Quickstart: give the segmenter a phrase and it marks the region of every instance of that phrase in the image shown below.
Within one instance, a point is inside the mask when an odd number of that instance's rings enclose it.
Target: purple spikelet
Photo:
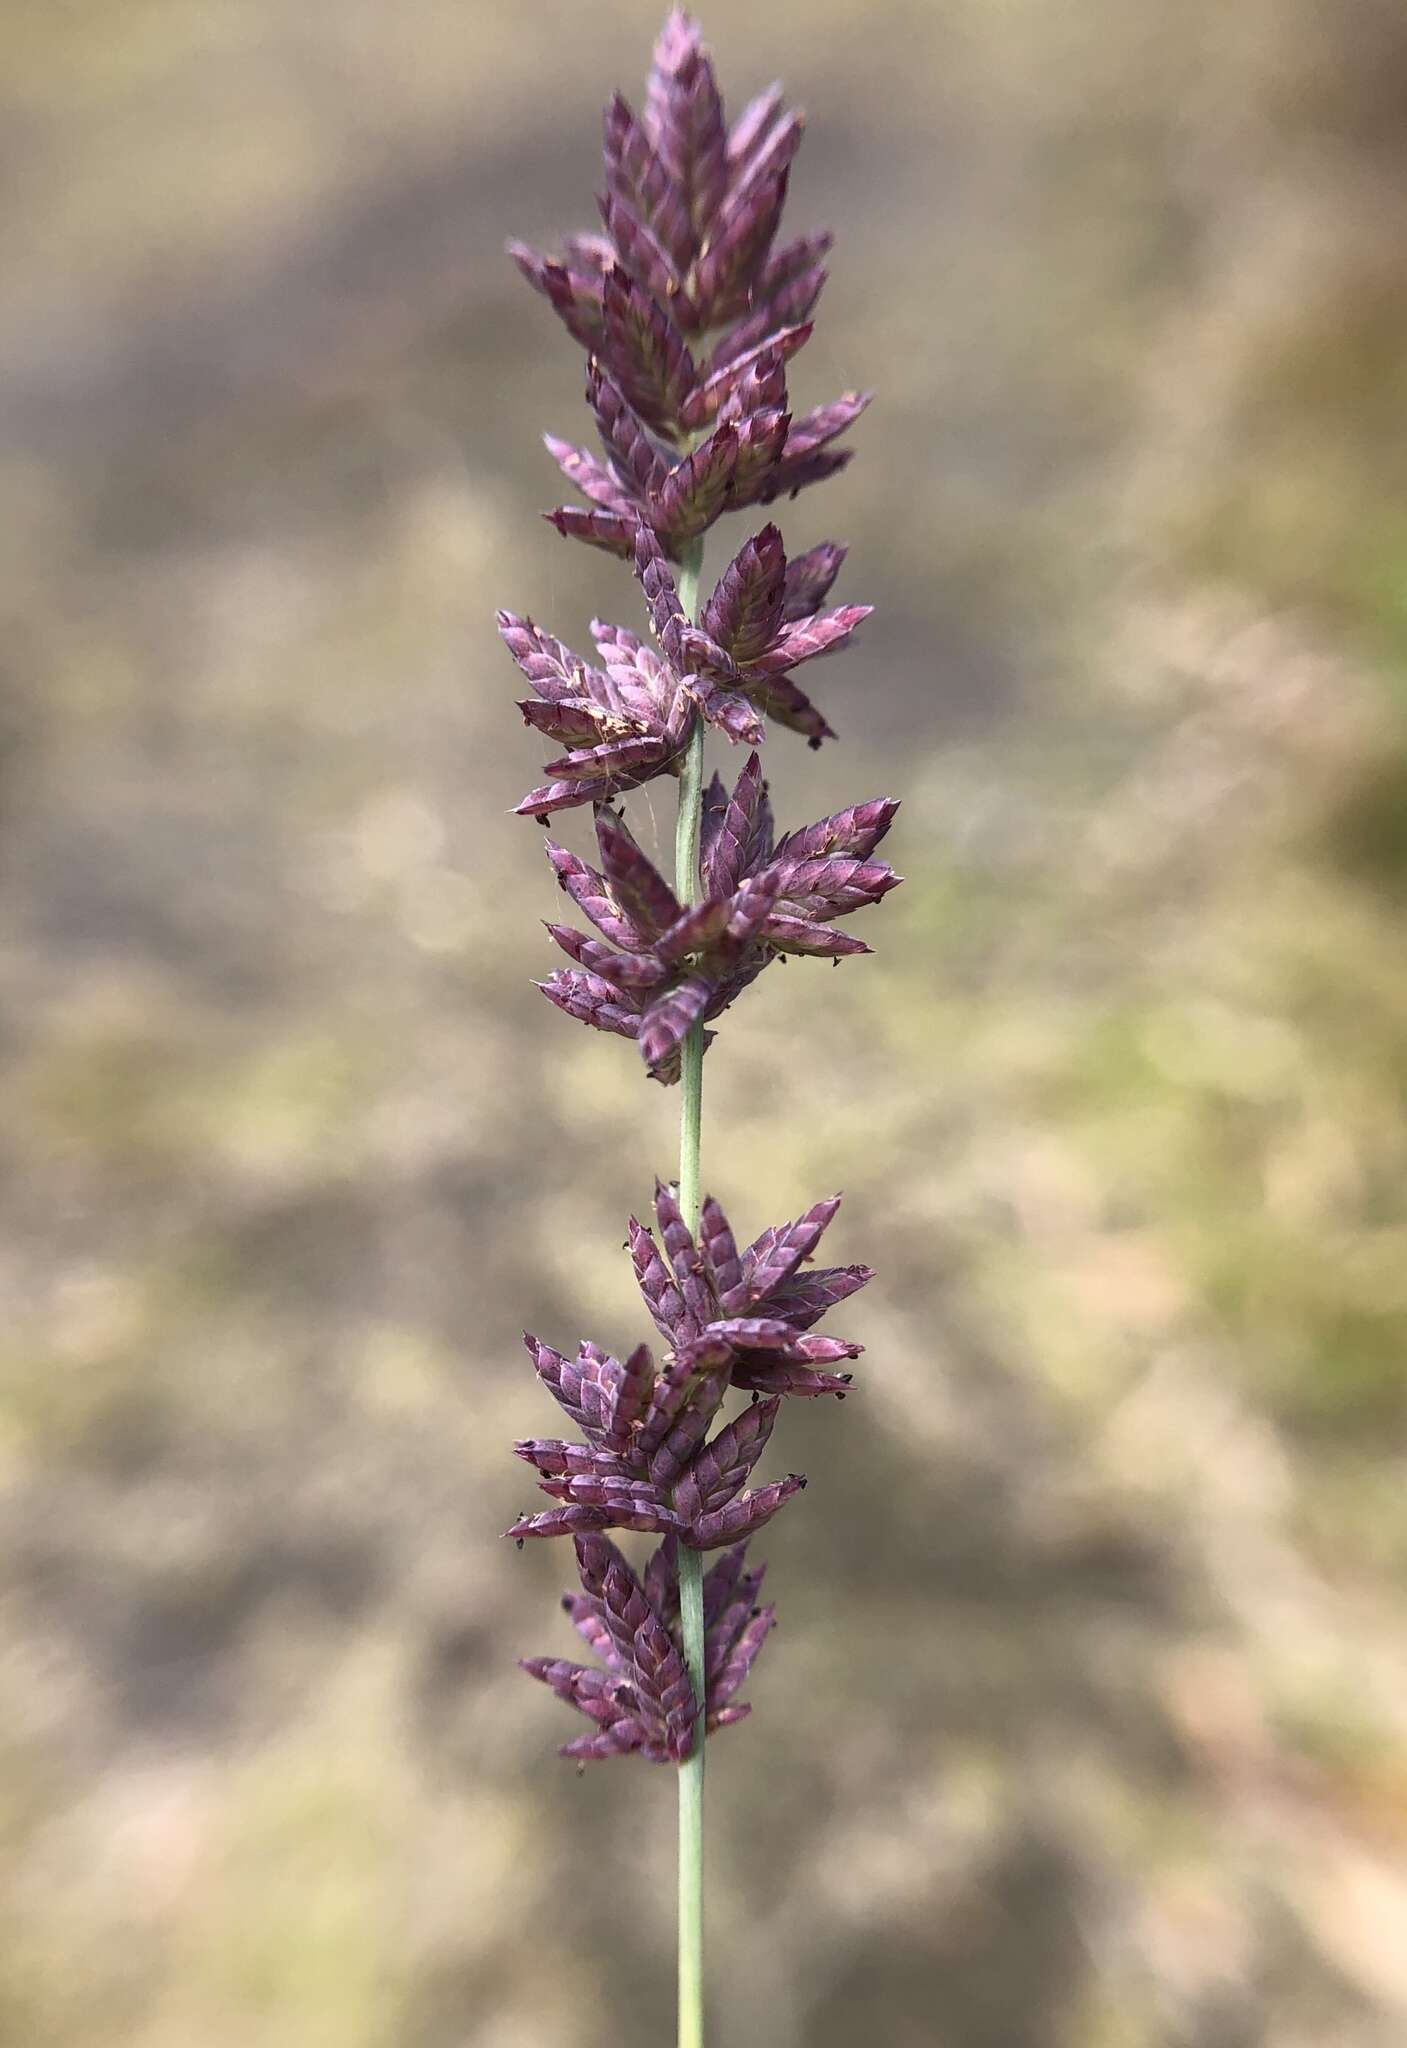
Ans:
[[[499,612],[499,632],[529,688],[518,710],[549,750],[540,781],[516,808],[534,819],[590,805],[596,846],[589,860],[549,838],[547,858],[575,916],[545,926],[565,962],[538,985],[559,1010],[594,1029],[634,1040],[648,1076],[666,1085],[693,1076],[713,1025],[773,961],[791,954],[838,960],[870,951],[847,921],[880,903],[901,879],[878,853],[898,809],[888,797],[862,802],[778,835],[759,749],[777,725],[819,747],[834,729],[797,677],[804,665],[845,649],[871,608],[828,603],[847,551],[830,540],[789,558],[780,527],[768,520],[734,541],[708,597],[697,601],[701,542],[724,513],[772,504],[841,471],[852,451],[841,443],[870,400],[864,391],[801,408],[789,389],[827,277],[828,234],[781,240],[780,223],[804,123],[770,87],[729,123],[709,54],[692,17],[675,10],[664,23],[639,111],[617,93],[605,111],[599,231],[569,237],[555,258],[510,242],[511,256],[583,352],[588,432],[545,442],[572,491],[544,516],[559,530],[631,565],[637,625],[593,621],[590,661],[520,614]],[[676,1765],[697,1757],[697,1739],[748,1715],[738,1695],[774,1622],[746,1542],[806,1485],[798,1473],[766,1474],[788,1398],[844,1397],[862,1346],[817,1326],[872,1278],[867,1265],[814,1263],[840,1202],[831,1196],[744,1244],[694,1169],[656,1187],[651,1221],[629,1220],[626,1245],[654,1338],[618,1355],[586,1340],[571,1355],[529,1335],[526,1348],[571,1435],[522,1438],[514,1447],[547,1503],[506,1531],[517,1540],[572,1537],[580,1584],[562,1603],[592,1662],[529,1658],[522,1667],[591,1724],[561,1752],[581,1763],[629,1754]],[[632,792],[661,777],[681,778],[681,817],[698,821],[698,860],[671,884],[638,840],[623,809]],[[732,783],[698,770],[705,729],[746,750]],[[657,1539],[639,1573],[608,1531]],[[699,1594],[697,1551],[715,1553]]]

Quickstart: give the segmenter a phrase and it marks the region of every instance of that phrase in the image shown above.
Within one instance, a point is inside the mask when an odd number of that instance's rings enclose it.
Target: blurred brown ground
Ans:
[[[882,1272],[843,1325],[868,1340],[859,1399],[787,1422],[812,1490],[766,1538],[783,1624],[750,1689],[756,1716],[711,1752],[711,1892],[718,2048],[1397,2048],[1407,2033],[1406,1167],[1406,331],[1407,19],[1394,0],[718,5],[705,21],[734,99],[781,73],[812,115],[789,218],[840,230],[817,338],[796,367],[801,402],[878,385],[847,477],[785,510],[788,541],[850,540],[843,594],[881,607],[856,651],[821,677],[841,747],[770,747],[781,812],[897,789],[905,889],[875,916],[876,960],[767,976],[709,1060],[705,1179],[752,1230],[843,1184],[837,1252]],[[673,1158],[675,1102],[533,995],[552,897],[532,829],[506,813],[537,767],[491,618],[507,602],[574,639],[592,611],[636,617],[629,578],[539,524],[554,479],[537,434],[581,423],[576,354],[500,252],[590,219],[600,103],[641,81],[657,16],[637,6],[17,0],[0,25],[5,316],[0,331],[3,1299],[0,1351],[0,2042],[28,2048],[656,2048],[671,2028],[673,1789],[666,1773],[559,1766],[563,1711],[514,1672],[518,1653],[566,1648],[562,1555],[498,1544],[526,1492],[507,1441],[549,1426],[516,1333],[635,1341],[622,1222]]]

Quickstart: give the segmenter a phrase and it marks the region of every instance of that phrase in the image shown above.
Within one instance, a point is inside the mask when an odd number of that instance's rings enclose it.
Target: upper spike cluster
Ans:
[[[509,252],[589,355],[587,392],[605,457],[549,436],[548,448],[587,506],[564,506],[547,515],[561,531],[628,557],[637,522],[648,524],[671,556],[707,529],[724,509],[766,503],[840,471],[851,453],[833,446],[869,402],[856,391],[798,417],[789,406],[785,366],[812,335],[811,316],[824,284],[828,234],[775,246],[792,162],[803,135],[803,117],[785,110],[778,86],[753,99],[730,129],[710,59],[694,21],[676,11],[658,40],[641,115],[617,93],[604,115],[604,181],[598,204],[605,233],[570,236],[556,259],[513,241]]]
[[[820,744],[833,729],[788,676],[802,662],[843,645],[870,608],[818,611],[846,553],[828,541],[788,565],[778,528],[767,524],[736,553],[696,627],[666,635],[661,621],[679,610],[668,568],[727,510],[765,504],[840,471],[852,452],[833,445],[865,408],[869,394],[852,393],[797,417],[789,405],[785,367],[810,336],[829,235],[773,248],[791,164],[804,127],[771,87],[728,129],[710,58],[690,17],[673,13],[659,39],[641,116],[617,94],[605,114],[603,234],[570,236],[559,259],[510,241],[511,254],[587,352],[585,393],[601,452],[549,435],[546,445],[584,503],[561,505],[545,515],[561,531],[636,563],[666,658],[661,665],[623,628],[593,625],[602,667],[589,667],[528,620],[503,612],[499,628],[543,701],[523,704],[524,719],[566,748],[519,809],[538,816],[676,772],[696,709],[734,740],[761,743],[766,715]]]
[[[789,561],[778,526],[767,522],[737,549],[695,617],[687,615],[672,563],[696,568],[704,535],[726,510],[769,504],[843,469],[851,451],[836,445],[869,401],[858,391],[799,415],[788,396],[788,369],[811,335],[830,236],[778,243],[779,222],[803,125],[773,86],[728,124],[709,55],[690,16],[675,11],[663,27],[640,114],[617,94],[605,112],[602,233],[570,236],[556,258],[511,242],[510,253],[586,353],[585,395],[598,447],[548,436],[547,446],[579,498],[546,514],[556,528],[632,563],[655,641],[596,619],[592,664],[526,617],[500,611],[499,630],[531,689],[521,715],[557,749],[518,811],[536,818],[591,803],[600,868],[550,840],[546,848],[559,884],[595,930],[547,925],[569,962],[540,985],[557,1007],[593,1027],[635,1039],[651,1077],[675,1081],[690,1031],[717,1019],[775,957],[868,953],[837,921],[880,901],[901,879],[875,853],[898,809],[888,798],[854,805],[777,838],[758,752],[771,721],[819,746],[834,729],[794,676],[804,663],[846,647],[869,606],[824,607],[847,551],[829,540]],[[744,1717],[735,1697],[773,1621],[756,1602],[762,1570],[745,1570],[744,1543],[806,1483],[796,1474],[750,1486],[786,1396],[844,1395],[860,1345],[816,1332],[823,1315],[870,1280],[868,1266],[810,1266],[838,1197],[739,1248],[723,1209],[709,1197],[693,1231],[672,1187],[656,1186],[654,1230],[631,1219],[628,1243],[642,1296],[666,1346],[659,1364],[645,1343],[620,1360],[589,1341],[571,1358],[529,1335],[533,1364],[582,1440],[526,1439],[515,1446],[552,1505],[513,1524],[515,1538],[573,1536],[582,1588],[563,1603],[598,1665],[534,1658],[523,1666],[596,1725],[563,1752],[584,1761],[633,1752],[657,1762],[683,1761],[697,1737]],[[613,804],[656,777],[680,775],[701,723],[752,750],[731,791],[716,773],[702,796],[698,873],[671,887]],[[733,1545],[704,1579],[706,1704],[697,1721],[679,1623],[679,1545],[702,1551]],[[639,1577],[604,1531],[645,1531],[662,1539]],[[729,1418],[722,1407],[735,1388],[752,1398]]]

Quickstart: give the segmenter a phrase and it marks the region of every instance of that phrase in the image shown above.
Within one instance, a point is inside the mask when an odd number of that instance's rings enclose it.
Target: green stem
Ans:
[[[692,1753],[679,1765],[678,2004],[678,2048],[704,2048],[703,1914],[705,1717],[706,1693],[701,1555],[681,1544],[678,1569],[683,1647],[697,1707]],[[679,1199],[685,1224],[696,1237],[699,1230],[703,1023],[693,1025],[682,1049]],[[676,848],[676,893],[683,905],[693,901],[698,889],[698,860],[703,790],[703,721],[695,716],[680,779]],[[700,538],[684,552],[677,588],[687,617],[696,617],[704,545]]]
[[[679,1793],[678,1946],[678,2048],[704,2048],[704,1985],[703,1962],[704,1901],[704,1702],[702,1557],[697,1551],[679,1547],[679,1587],[686,1660],[700,1709],[692,1754],[678,1767]]]

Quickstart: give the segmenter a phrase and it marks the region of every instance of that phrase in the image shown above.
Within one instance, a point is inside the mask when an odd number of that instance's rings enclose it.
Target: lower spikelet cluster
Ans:
[[[596,1725],[593,1731],[561,1746],[560,1755],[585,1763],[633,1753],[655,1763],[681,1763],[689,1754],[694,1740],[695,1706],[680,1639],[676,1538],[666,1537],[638,1576],[610,1539],[588,1533],[574,1542],[582,1590],[563,1595],[562,1606],[598,1663],[593,1667],[547,1657],[520,1660],[522,1668]],[[738,1544],[707,1572],[703,1585],[708,1734],[744,1719],[751,1708],[735,1698],[774,1623],[774,1608],[756,1604],[765,1569],[746,1570],[746,1544]]]
[[[658,1762],[687,1755],[694,1708],[678,1640],[677,1544],[704,1551],[737,1544],[705,1579],[708,1728],[742,1718],[730,1704],[771,1626],[772,1610],[754,1611],[761,1573],[743,1574],[745,1542],[806,1484],[799,1474],[748,1487],[786,1397],[845,1396],[852,1375],[832,1369],[861,1355],[860,1344],[814,1332],[820,1318],[873,1277],[865,1265],[814,1267],[811,1262],[840,1198],[819,1201],[796,1220],[769,1229],[741,1250],[721,1205],[707,1197],[697,1240],[683,1219],[674,1187],[656,1184],[654,1231],[631,1218],[628,1244],[642,1300],[668,1346],[659,1364],[643,1342],[622,1361],[586,1340],[573,1360],[529,1334],[524,1337],[537,1374],[585,1440],[526,1439],[514,1446],[554,1506],[519,1518],[506,1533],[517,1540],[573,1535],[584,1589],[564,1602],[580,1632],[607,1667],[604,1673],[544,1657],[523,1666],[599,1726],[562,1752],[585,1761],[635,1750]],[[639,1581],[603,1530],[649,1532],[664,1538]],[[746,1405],[708,1436],[732,1390],[747,1394]]]

